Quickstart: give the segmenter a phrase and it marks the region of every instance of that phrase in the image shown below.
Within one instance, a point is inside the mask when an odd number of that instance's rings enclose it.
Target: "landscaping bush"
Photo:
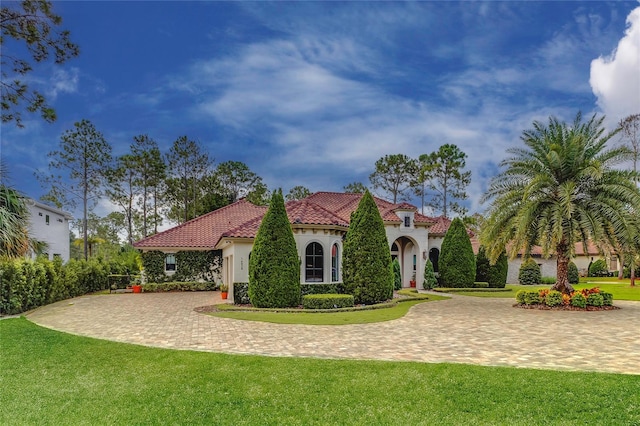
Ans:
[[[393,298],[394,279],[391,270],[391,255],[382,218],[371,194],[367,190],[362,197],[357,208],[351,216],[349,227],[344,243],[343,258],[343,277],[345,292],[354,296],[355,304],[374,304]]]
[[[520,284],[525,285],[538,285],[541,281],[541,271],[539,266],[533,258],[529,258],[521,264],[519,271],[519,280]]]
[[[557,280],[556,277],[548,276],[543,276],[540,281],[539,284],[551,285],[555,284]]]
[[[456,217],[452,222],[442,242],[439,264],[440,275],[445,287],[472,287],[475,280],[476,267],[475,258],[468,233],[461,219]]]
[[[579,307],[581,308],[585,308],[586,306],[586,300],[585,296],[581,293],[575,293],[571,295],[571,306]]]
[[[579,272],[577,266],[574,262],[569,262],[568,267],[568,280],[570,284],[574,285],[579,283]]]
[[[301,284],[301,297],[310,294],[344,294],[344,288],[343,283],[327,283],[317,284]]]
[[[485,250],[484,246],[481,245],[478,250],[476,257],[476,269],[475,280],[479,282],[488,282],[489,270],[490,264],[489,260],[486,256]]]
[[[397,258],[392,261],[391,266],[392,271],[394,279],[394,289],[399,291],[402,287],[401,272],[401,268],[398,260]]]
[[[432,262],[428,259],[425,265],[424,275],[423,288],[427,290],[435,288],[439,284],[435,274]]]
[[[516,294],[516,299],[517,303],[521,304],[525,304],[525,297],[528,291],[526,290],[519,290]]]
[[[586,301],[586,305],[591,306],[603,306],[604,302],[604,299],[602,295],[598,293],[592,293],[587,296]]]
[[[608,292],[601,291],[599,294],[603,297],[603,306],[612,306],[613,304],[613,294]]]
[[[562,293],[554,290],[551,290],[546,296],[545,301],[546,305],[551,307],[558,306],[562,305],[563,303]]]
[[[216,284],[213,282],[197,282],[191,281],[187,282],[171,281],[173,282],[151,283],[147,283],[142,285],[143,292],[175,292],[198,291],[212,291],[216,289]]]
[[[591,277],[609,276],[608,268],[605,259],[598,259],[590,265],[588,275]]]
[[[525,295],[524,296],[524,303],[527,305],[537,304],[542,303],[542,298],[540,295],[539,291],[534,290],[532,291],[526,291]]]
[[[282,190],[274,191],[268,210],[262,220],[255,239],[252,254],[249,261],[249,297],[253,306],[261,308],[278,308],[299,306],[301,290],[300,283],[300,266],[297,249],[292,230],[285,208]],[[385,264],[385,272],[390,275],[389,265]]]
[[[489,283],[487,282],[474,282],[473,287],[474,288],[489,288]]]
[[[503,251],[498,258],[495,265],[490,265],[488,271],[487,281],[490,288],[505,288],[507,279],[508,271],[508,260],[507,256],[506,251]],[[476,277],[477,282],[481,280]]]
[[[311,294],[303,296],[302,300],[303,308],[306,309],[331,309],[349,307],[354,307],[354,296],[347,294]]]
[[[245,305],[250,304],[250,300],[248,292],[249,284],[247,283],[242,283],[238,282],[233,284],[234,304],[240,304]]]

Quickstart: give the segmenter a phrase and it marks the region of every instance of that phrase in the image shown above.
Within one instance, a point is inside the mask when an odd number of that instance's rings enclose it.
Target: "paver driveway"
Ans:
[[[483,365],[598,371],[640,374],[640,302],[615,301],[623,309],[603,312],[546,311],[516,309],[512,307],[513,300],[455,296],[449,300],[425,303],[414,306],[405,317],[397,320],[373,324],[330,326],[284,325],[219,318],[195,312],[194,307],[219,303],[219,292],[199,292],[195,293],[164,293],[96,295],[79,297],[40,308],[28,315],[28,319],[42,326],[75,334],[116,341],[166,348],[258,355],[469,363]]]

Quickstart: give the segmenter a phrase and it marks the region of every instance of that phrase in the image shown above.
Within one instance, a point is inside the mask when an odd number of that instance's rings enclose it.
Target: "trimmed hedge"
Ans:
[[[452,222],[443,240],[441,248],[441,254],[439,262],[440,277],[445,287],[454,287],[467,288],[472,286],[475,279],[476,269],[476,261],[468,233],[461,219],[456,217]]]
[[[424,274],[423,289],[427,290],[435,288],[439,284],[435,274],[434,270],[433,265],[430,259],[428,259],[425,264]]]
[[[235,304],[247,305],[251,303],[248,292],[249,284],[247,283],[235,282],[237,283],[233,283],[233,287],[234,303]]]
[[[143,292],[175,292],[198,291],[212,291],[216,289],[217,285],[213,282],[195,282],[193,281],[185,282],[173,281],[175,282],[151,283],[147,283],[142,285]]]
[[[309,294],[302,297],[302,305],[304,309],[333,309],[349,307],[354,307],[354,298],[352,295],[342,294]]]
[[[326,283],[322,284],[301,284],[301,298],[306,295],[313,294],[344,294],[344,288],[343,283]],[[247,305],[251,303],[248,294],[248,283],[233,283],[234,297],[234,303],[237,304]]]
[[[579,271],[576,264],[573,262],[569,262],[568,267],[568,280],[570,284],[574,285],[579,283]]]
[[[394,290],[400,290],[402,287],[401,271],[401,267],[397,258],[392,261],[391,265],[391,269],[393,274],[394,280]]]

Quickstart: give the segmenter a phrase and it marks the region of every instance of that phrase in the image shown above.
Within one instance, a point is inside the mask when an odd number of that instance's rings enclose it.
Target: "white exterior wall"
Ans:
[[[296,243],[300,265],[301,283],[305,283],[305,261],[306,249],[309,244],[313,242],[319,243],[323,248],[323,279],[322,283],[342,282],[342,252],[343,248],[342,239],[342,233],[327,229],[294,228],[294,238]],[[338,280],[332,282],[331,250],[333,244],[338,244]],[[310,284],[322,284],[314,282]]]
[[[554,257],[547,259],[536,257],[532,258],[541,266],[541,277],[554,276],[555,278],[557,271],[556,258]],[[518,258],[508,261],[508,266],[507,283],[512,284],[519,284],[519,270],[522,263],[522,258],[518,256]]]
[[[222,250],[222,260],[221,281],[229,286],[228,301],[233,304],[233,284],[236,282],[248,283],[249,256],[254,245],[249,242],[235,242],[225,246]]]
[[[29,233],[30,237],[48,244],[47,254],[50,261],[55,254],[60,256],[65,263],[70,259],[70,240],[69,221],[73,217],[68,213],[63,211],[40,203],[31,199],[27,199],[26,203],[29,210]]]
[[[389,246],[390,248],[396,240],[402,237],[406,237],[410,240],[412,245],[407,245],[403,254],[402,269],[402,287],[408,287],[413,274],[413,262],[412,255],[416,254],[416,288],[423,288],[424,275],[425,255],[428,259],[428,231],[426,227],[414,227],[414,213],[411,211],[397,211],[396,214],[401,218],[402,223],[398,225],[385,224],[385,229]],[[404,221],[405,216],[410,216],[410,226],[406,227]]]

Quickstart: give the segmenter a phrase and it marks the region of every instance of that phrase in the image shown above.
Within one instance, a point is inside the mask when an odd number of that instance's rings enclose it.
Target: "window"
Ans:
[[[404,226],[406,227],[410,227],[411,225],[411,220],[410,216],[405,216],[404,219]]]
[[[176,269],[176,261],[175,254],[167,254],[165,258],[165,271],[175,271]]]
[[[45,221],[48,226],[50,223],[50,216],[48,215],[45,216]]]
[[[413,255],[413,271],[416,272],[417,256],[415,255]]]
[[[323,282],[323,248],[318,242],[314,242],[308,245],[306,249],[305,264],[305,282]]]
[[[332,249],[331,256],[332,270],[331,275],[332,273],[332,282],[338,282],[339,280],[339,258],[338,253],[339,253],[337,244],[333,244]]]

